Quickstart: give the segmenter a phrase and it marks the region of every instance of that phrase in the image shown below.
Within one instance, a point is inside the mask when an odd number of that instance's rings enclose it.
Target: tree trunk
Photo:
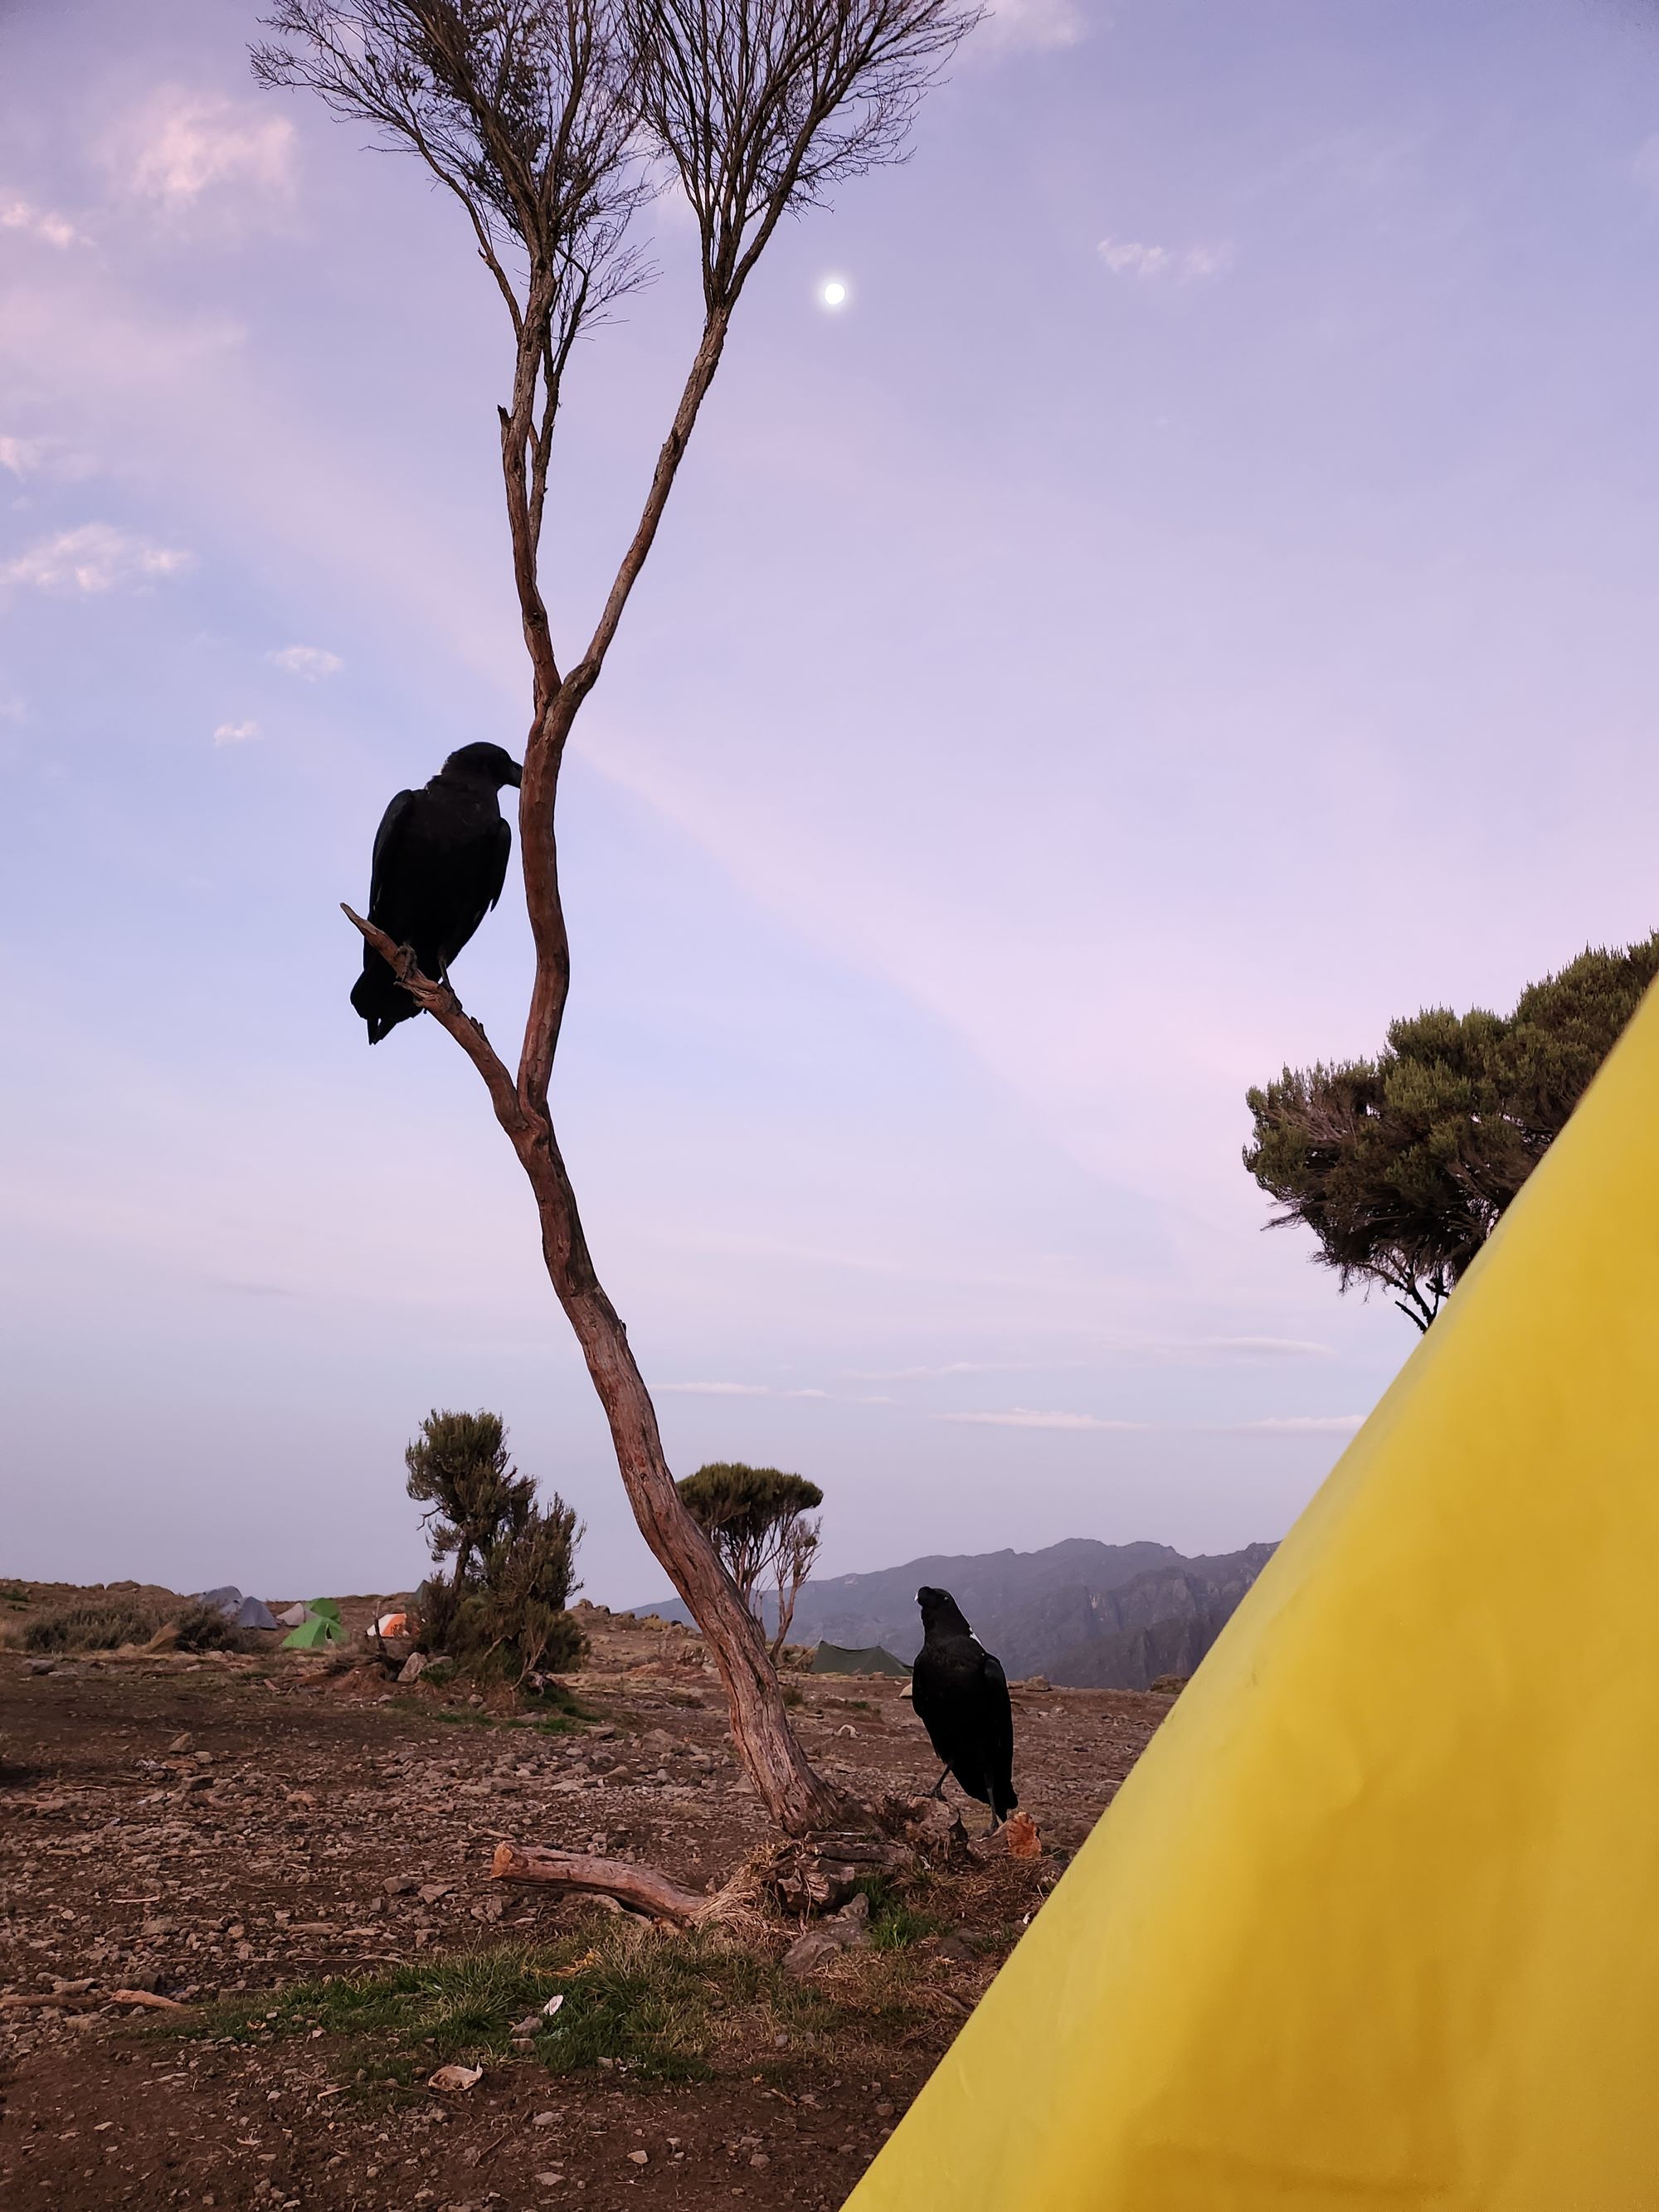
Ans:
[[[723,1681],[737,1749],[771,1819],[793,1837],[862,1821],[862,1808],[813,1771],[791,1728],[764,1634],[702,1529],[680,1499],[664,1452],[653,1403],[629,1345],[626,1329],[598,1280],[586,1243],[568,1178],[550,1130],[543,1123],[514,1139],[538,1200],[547,1271],[577,1338],[609,1425],[619,1471],[641,1534],[697,1622]]]
[[[513,1144],[536,1197],[547,1273],[580,1346],[608,1423],[621,1477],[641,1534],[697,1622],[724,1682],[736,1748],[771,1819],[792,1837],[870,1823],[867,1809],[815,1772],[793,1735],[763,1632],[679,1496],[664,1454],[653,1404],[628,1342],[626,1330],[596,1278],[568,1175],[544,1106],[529,1107],[480,1024],[465,1012],[450,984],[422,975],[413,952],[345,906],[343,911],[417,1001],[460,1045],[484,1082],[499,1122]]]

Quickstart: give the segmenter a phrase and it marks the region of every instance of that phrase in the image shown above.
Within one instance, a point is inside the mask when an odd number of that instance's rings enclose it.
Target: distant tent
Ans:
[[[1659,2203],[1659,1608],[1642,1599],[1642,1563],[1659,1551],[1659,988],[1655,988],[1455,1293],[1248,1595],[938,2069],[848,2200],[848,2212],[1629,2212]]]
[[[191,1602],[211,1606],[238,1627],[267,1630],[275,1628],[278,1623],[264,1602],[256,1597],[245,1595],[236,1586],[224,1586],[195,1595]]]
[[[811,1670],[814,1674],[875,1675],[908,1679],[912,1668],[882,1647],[847,1648],[821,1641],[816,1648]]]
[[[307,1605],[305,1620],[284,1638],[281,1649],[288,1650],[306,1650],[324,1648],[344,1639],[337,1601],[329,1599],[314,1599]]]

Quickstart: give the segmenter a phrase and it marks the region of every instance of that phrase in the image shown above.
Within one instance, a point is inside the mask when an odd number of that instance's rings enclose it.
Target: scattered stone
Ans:
[[[629,2161],[641,2167],[649,2162],[649,2153],[644,2150],[634,2150],[627,2154]]]
[[[532,2125],[538,2128],[548,2127],[556,2124],[558,2115],[554,2111],[544,2111],[532,2115]]]
[[[449,2094],[471,2092],[483,2078],[483,2069],[480,2066],[468,2067],[456,2063],[438,2068],[428,2079],[427,2086],[434,2091]]]
[[[418,1651],[410,1654],[396,1678],[400,1686],[417,1682],[428,1664],[427,1656]]]
[[[28,1673],[34,1675],[45,1675],[54,1672],[57,1663],[54,1659],[48,1657],[35,1657],[27,1662]]]

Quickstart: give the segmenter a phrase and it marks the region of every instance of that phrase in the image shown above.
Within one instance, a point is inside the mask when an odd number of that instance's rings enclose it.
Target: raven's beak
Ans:
[[[515,787],[520,787],[522,781],[522,770],[519,764],[509,763],[510,773],[507,781]]]

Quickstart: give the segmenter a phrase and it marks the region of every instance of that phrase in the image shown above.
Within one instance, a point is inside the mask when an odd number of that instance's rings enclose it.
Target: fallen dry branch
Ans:
[[[710,1916],[716,1900],[706,1894],[688,1890],[653,1869],[617,1860],[545,1847],[520,1846],[504,1841],[496,1845],[489,1869],[492,1880],[547,1884],[574,1892],[612,1897],[627,1907],[680,1927],[689,1927]]]

